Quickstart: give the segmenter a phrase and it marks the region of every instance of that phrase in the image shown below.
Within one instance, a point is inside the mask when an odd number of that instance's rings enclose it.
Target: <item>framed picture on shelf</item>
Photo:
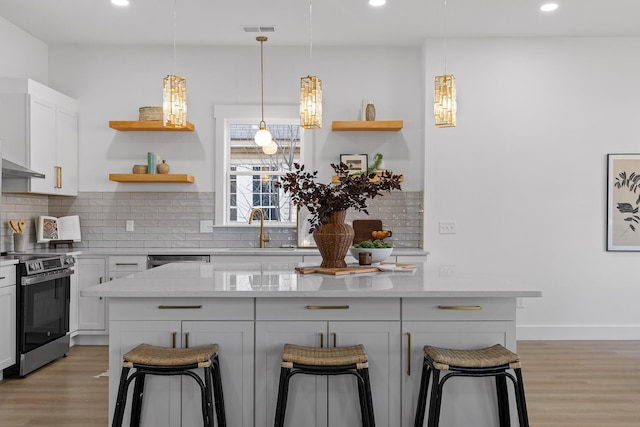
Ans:
[[[297,247],[313,248],[317,247],[313,235],[309,231],[311,225],[308,220],[311,216],[309,210],[303,206],[299,206],[297,212],[297,229],[296,233]]]
[[[608,163],[607,204],[607,251],[640,251],[640,154],[608,154]]]
[[[366,172],[368,168],[368,154],[340,154],[340,163],[345,163],[348,167],[349,174],[353,174],[361,172]]]

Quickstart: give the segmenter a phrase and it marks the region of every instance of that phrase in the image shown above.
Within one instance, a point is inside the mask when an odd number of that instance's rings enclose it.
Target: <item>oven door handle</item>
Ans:
[[[70,269],[64,269],[58,271],[49,273],[32,275],[33,276],[23,276],[21,282],[21,286],[26,286],[33,285],[45,282],[52,280],[63,278],[71,276],[74,272]]]

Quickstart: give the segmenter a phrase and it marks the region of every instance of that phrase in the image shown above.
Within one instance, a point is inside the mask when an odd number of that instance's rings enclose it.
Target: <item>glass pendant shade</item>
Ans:
[[[434,113],[436,126],[441,128],[454,127],[456,126],[456,111],[457,109],[456,98],[455,77],[450,73],[449,75],[435,76],[434,103]]]
[[[167,75],[163,81],[163,120],[164,126],[177,128],[186,127],[187,123],[186,114],[187,114],[186,95],[186,78],[173,75]]]
[[[314,76],[301,77],[300,88],[300,127],[307,129],[319,129],[322,125],[322,82],[318,77]]]
[[[269,155],[273,155],[277,153],[278,147],[277,143],[276,142],[272,140],[268,145],[262,147],[262,150],[264,154]]]
[[[259,130],[255,134],[254,138],[256,145],[263,147],[268,146],[272,141],[272,136],[270,132],[266,128],[265,122],[261,122],[259,126]]]

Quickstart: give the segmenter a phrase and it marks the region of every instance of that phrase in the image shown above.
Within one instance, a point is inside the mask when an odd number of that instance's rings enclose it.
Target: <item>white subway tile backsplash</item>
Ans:
[[[82,192],[76,197],[63,197],[14,194],[2,194],[2,251],[13,250],[12,236],[7,225],[7,219],[28,218],[29,248],[44,248],[45,244],[35,244],[34,219],[40,215],[64,216],[69,215],[80,215],[83,240],[74,247],[98,248],[135,247],[155,248],[188,247],[199,248],[240,247],[258,247],[257,227],[215,227],[213,233],[199,233],[199,220],[214,220],[215,196],[213,192],[192,193],[172,192]],[[355,219],[381,219],[385,228],[392,229],[394,233],[390,240],[398,247],[422,247],[423,224],[422,220],[423,192],[401,192],[395,191],[370,201],[368,209],[369,215],[351,210],[346,217],[349,222]],[[295,244],[297,230],[293,227],[267,227],[265,231],[272,240],[266,245],[273,247]],[[125,232],[125,220],[135,220],[135,232]]]

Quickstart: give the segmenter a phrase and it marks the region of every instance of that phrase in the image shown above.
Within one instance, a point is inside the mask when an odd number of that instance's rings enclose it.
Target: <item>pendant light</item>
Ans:
[[[186,95],[186,78],[175,75],[168,75],[163,80],[163,122],[165,127],[182,128],[187,127],[186,112],[187,114]],[[176,66],[176,6],[177,0],[174,0],[173,21],[173,64],[174,74]]]
[[[307,76],[301,78],[300,85],[300,126],[305,129],[319,129],[322,125],[322,81],[316,76]],[[310,33],[310,50],[309,48],[310,61],[312,64],[312,2],[310,1],[309,11]]]
[[[259,146],[263,147],[269,145],[272,141],[272,137],[271,133],[267,130],[265,121],[264,120],[264,75],[263,71],[264,67],[263,54],[263,43],[269,39],[264,36],[259,36],[255,39],[260,42],[260,54],[261,62],[260,60],[261,86],[261,120],[259,124],[259,129],[256,133],[254,137],[255,143]]]
[[[444,0],[444,11],[445,15],[444,22],[444,44],[445,60],[444,75],[435,77],[434,98],[434,109],[435,123],[437,127],[441,128],[456,127],[456,115],[457,109],[455,79],[453,74],[447,74],[446,69],[447,32],[447,0]]]

